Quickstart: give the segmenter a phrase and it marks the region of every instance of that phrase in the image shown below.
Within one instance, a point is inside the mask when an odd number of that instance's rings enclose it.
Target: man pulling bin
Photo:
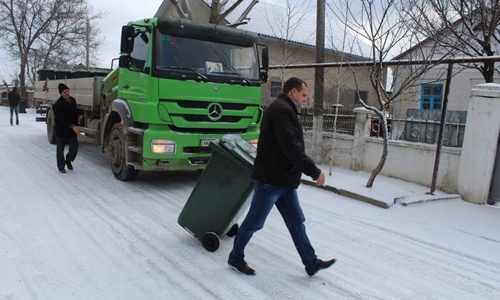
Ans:
[[[236,234],[233,248],[229,255],[228,264],[240,272],[249,275],[255,275],[255,270],[248,266],[245,260],[244,250],[254,233],[263,228],[266,219],[275,204],[283,218],[308,275],[312,276],[322,269],[328,268],[335,263],[337,259],[331,259],[325,261],[318,259],[306,233],[305,224],[305,218],[301,208],[296,190],[300,183],[301,173],[311,176],[318,186],[323,185],[325,180],[324,174],[305,153],[303,131],[297,115],[299,109],[306,101],[308,97],[308,86],[302,79],[292,77],[285,82],[282,92],[266,110],[262,121],[256,156],[252,173],[254,181],[253,197],[247,214]]]

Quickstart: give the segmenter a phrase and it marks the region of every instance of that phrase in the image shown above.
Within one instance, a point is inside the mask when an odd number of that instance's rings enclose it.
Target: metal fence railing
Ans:
[[[353,135],[354,134],[355,120],[355,114],[353,110],[341,107],[337,108],[330,107],[324,108],[323,115],[323,130],[326,131],[333,132],[335,123],[335,114],[337,114],[336,127],[336,132],[341,133]],[[304,129],[305,130],[311,130],[313,126],[313,116],[314,108],[306,107],[301,108],[299,118]]]
[[[438,138],[441,115],[441,110],[436,110],[416,109],[408,108],[406,118],[397,118],[390,116],[387,117],[389,134],[389,139],[431,144],[437,144]],[[329,107],[324,109],[323,116],[323,130],[329,132],[334,132],[335,114],[337,114],[336,127],[336,132],[350,135],[354,135],[355,119],[354,109]],[[462,148],[467,116],[467,111],[447,111],[443,139],[443,146]],[[305,131],[312,130],[314,109],[310,107],[302,107],[300,111],[299,119]],[[382,131],[378,116],[372,114],[370,136],[382,138]]]
[[[408,109],[406,119],[400,119],[389,117],[388,122],[389,138],[395,140],[403,140],[413,142],[432,144],[436,144],[438,140],[439,129],[441,125],[441,110]],[[466,111],[446,111],[445,126],[443,133],[443,146],[461,148],[463,144],[467,113]],[[379,118],[373,115],[371,123],[371,129],[370,136],[378,137],[382,137],[382,133]]]

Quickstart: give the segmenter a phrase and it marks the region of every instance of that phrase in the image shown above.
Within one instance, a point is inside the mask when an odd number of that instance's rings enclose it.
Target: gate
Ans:
[[[500,133],[498,138],[496,155],[494,168],[493,170],[493,174],[490,186],[490,191],[488,200],[488,204],[492,204],[493,206],[496,202],[500,202]]]

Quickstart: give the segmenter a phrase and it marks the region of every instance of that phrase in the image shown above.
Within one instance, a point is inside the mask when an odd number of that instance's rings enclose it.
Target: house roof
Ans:
[[[258,33],[260,35],[268,38],[280,40],[287,40],[295,45],[315,48],[316,40],[316,11],[315,6],[310,3],[316,1],[305,1],[303,5],[290,8],[261,1],[255,5],[248,15],[249,23],[238,26],[238,28]],[[358,53],[347,53],[335,44],[333,35],[327,32],[325,41],[326,45],[325,50],[349,56],[358,59],[369,59],[361,55],[361,51]],[[235,21],[246,8],[246,5],[241,5],[231,14],[227,18],[230,23]],[[293,14],[293,18],[300,19],[300,23],[291,25],[287,27],[284,23],[288,21],[287,16]],[[352,42],[356,38],[347,32],[345,38]],[[335,25],[331,23],[331,19],[327,18],[326,28],[331,28]]]

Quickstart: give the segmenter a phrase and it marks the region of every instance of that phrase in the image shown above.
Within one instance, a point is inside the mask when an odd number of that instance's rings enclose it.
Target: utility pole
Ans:
[[[316,164],[321,164],[323,157],[322,149],[323,127],[323,109],[324,87],[324,67],[316,67],[315,70],[314,106],[313,123],[313,138],[312,157]],[[325,0],[317,0],[317,13],[316,36],[316,63],[324,63],[325,57]]]
[[[89,71],[90,52],[90,24],[89,19],[87,19],[86,26],[86,70]]]

